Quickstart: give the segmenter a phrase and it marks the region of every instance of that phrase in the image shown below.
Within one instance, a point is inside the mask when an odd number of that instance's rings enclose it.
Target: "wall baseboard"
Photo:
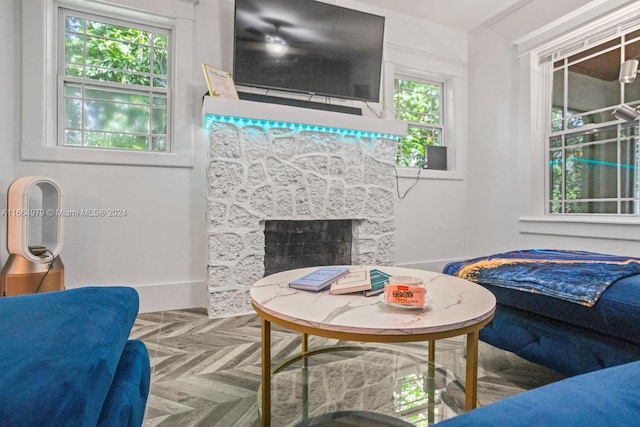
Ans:
[[[166,283],[147,285],[131,286],[139,292],[140,300],[140,313],[145,313],[161,311],[186,309],[191,308],[205,308],[207,304],[207,289],[205,281],[198,281],[174,283]]]

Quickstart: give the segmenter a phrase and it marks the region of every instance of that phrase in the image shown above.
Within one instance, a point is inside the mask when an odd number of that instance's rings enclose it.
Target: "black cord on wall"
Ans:
[[[38,293],[40,290],[45,280],[49,273],[53,268],[53,266],[55,259],[52,252],[48,250],[44,250],[43,254],[47,254],[51,256],[51,260],[48,264],[46,272],[45,272],[40,281],[34,293]]]

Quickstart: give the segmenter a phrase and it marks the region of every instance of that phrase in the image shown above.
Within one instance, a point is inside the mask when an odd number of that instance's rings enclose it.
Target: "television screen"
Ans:
[[[384,17],[312,0],[235,0],[234,79],[237,85],[306,93],[323,96],[379,102],[384,26]]]

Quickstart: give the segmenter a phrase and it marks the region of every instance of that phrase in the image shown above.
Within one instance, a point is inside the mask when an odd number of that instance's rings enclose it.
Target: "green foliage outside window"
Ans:
[[[414,167],[422,167],[424,162],[425,145],[442,145],[441,101],[442,97],[442,86],[438,84],[396,79],[394,87],[394,106],[396,118],[409,122],[408,135],[401,140],[398,147],[397,164],[401,166]]]
[[[583,198],[582,194],[584,186],[583,179],[589,170],[587,164],[581,161],[584,157],[582,148],[572,150],[572,156],[563,159],[563,152],[567,153],[563,148],[563,137],[555,137],[550,139],[550,173],[551,195],[550,213],[562,213],[562,200],[577,200]],[[563,129],[563,113],[562,109],[556,108],[552,108],[552,130],[559,130]],[[579,133],[576,135],[566,137],[566,145],[581,145],[584,139],[583,134]],[[583,124],[578,117],[569,116],[567,120],[575,123],[573,127],[577,127]],[[572,206],[579,211],[573,213],[583,213],[579,204],[566,206]]]
[[[64,73],[66,77],[63,91],[64,103],[64,145],[140,150],[164,151],[168,149],[166,139],[167,127],[168,49],[168,35],[140,29],[117,25],[79,16],[66,15],[64,19],[65,29]]]

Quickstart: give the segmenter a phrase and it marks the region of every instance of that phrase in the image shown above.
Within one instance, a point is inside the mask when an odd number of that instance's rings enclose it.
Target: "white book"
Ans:
[[[363,268],[361,269],[352,269],[348,274],[331,284],[330,290],[330,294],[341,294],[364,291],[371,288],[371,283],[369,270]]]

